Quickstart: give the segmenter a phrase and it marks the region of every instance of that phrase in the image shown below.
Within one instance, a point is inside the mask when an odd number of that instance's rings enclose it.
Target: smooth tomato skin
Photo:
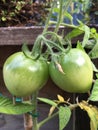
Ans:
[[[48,69],[48,65],[46,61],[41,59],[36,60],[32,60],[32,59],[26,57],[23,52],[18,52],[13,54],[9,57],[8,57],[4,64],[3,69],[3,76],[5,84],[10,93],[15,96],[22,97],[32,95],[35,91],[39,91],[45,84],[47,82],[49,73]]]
[[[68,91],[66,92],[77,93],[85,93],[91,89],[93,77],[93,70],[91,61],[89,57],[85,52],[81,50],[76,48],[72,48],[67,54],[63,54],[60,56],[59,57],[59,63],[61,66],[64,73],[63,73],[58,70],[53,62],[50,63],[49,67],[49,71],[51,78],[57,86],[61,88],[63,90]]]

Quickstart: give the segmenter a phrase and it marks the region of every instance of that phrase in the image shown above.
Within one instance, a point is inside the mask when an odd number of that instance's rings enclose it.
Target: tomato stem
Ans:
[[[64,49],[58,45],[54,42],[45,38],[43,35],[42,38],[45,44],[47,45],[47,43],[49,43],[53,46],[52,47],[49,45],[51,48],[55,47],[61,51],[62,52],[64,52]]]
[[[53,114],[52,115],[45,118],[45,119],[38,123],[38,128],[42,127],[42,126],[50,120],[59,115],[59,110]],[[73,104],[69,105],[69,107],[72,111],[73,110],[78,107],[79,107],[79,104]]]
[[[63,49],[63,45],[64,41],[63,38],[56,33],[51,31],[48,31],[43,34],[45,36],[51,35],[52,37],[54,35],[55,36],[57,40],[55,41],[59,41],[56,43],[59,44]]]
[[[50,120],[57,116],[59,113],[59,111],[57,111],[57,112],[50,116],[46,118],[39,123],[38,124],[39,129],[41,127]]]
[[[35,58],[39,55],[41,54],[41,48],[42,50],[41,46],[43,46],[40,44],[45,44],[48,48],[52,56],[53,54],[54,53],[52,49],[53,47],[58,49],[59,51],[64,52],[65,50],[62,46],[61,48],[62,43],[60,42],[62,42],[59,36],[57,35],[55,34],[57,33],[51,32],[46,32],[48,33],[44,33],[43,35],[39,35],[37,39],[33,48],[32,49],[32,55],[36,57]],[[50,35],[48,34],[53,35],[54,34],[57,38],[59,42],[59,45],[57,44],[53,41],[49,40],[44,37],[45,34],[46,37],[47,34]]]
[[[53,11],[53,10],[55,6],[56,2],[54,1],[53,3],[50,11],[45,24],[45,27],[42,34],[46,32],[47,32],[47,30],[49,26],[49,22],[51,18]]]
[[[65,13],[66,9],[67,11],[70,4],[72,1],[72,0],[67,1],[69,2],[65,2],[62,0],[57,1],[59,2],[59,6],[58,19],[56,23],[56,26],[54,32],[48,31],[49,23],[51,17],[53,12],[53,10],[55,6],[56,1],[55,3],[54,1],[52,6],[46,22],[45,27],[41,35],[38,36],[36,40],[32,49],[32,51],[31,51],[33,56],[38,57],[39,54],[39,57],[42,52],[41,51],[43,45],[43,41],[44,41],[44,45],[45,43],[50,51],[51,54],[52,52],[51,56],[53,54],[52,49],[54,47],[55,47],[61,51],[65,52],[64,51],[63,45],[64,41],[65,40],[62,40],[58,34],[57,35],[59,28],[59,27],[61,23],[61,22],[63,19],[64,14],[62,13]],[[51,35],[51,37],[49,41],[46,37],[47,35]],[[56,45],[55,41],[56,43],[56,37],[58,42]],[[59,42],[60,46],[57,45]],[[65,9],[63,6],[65,6],[66,5]],[[50,45],[51,43],[52,45],[52,46]]]
[[[59,6],[60,4],[59,10],[60,8],[59,12],[58,19],[54,32],[57,33],[62,19],[63,7],[63,0],[59,0]]]
[[[39,35],[36,40],[32,49],[32,54],[35,55],[35,58],[37,54],[38,55],[40,51],[41,44],[41,40]],[[46,22],[45,27],[42,33],[42,36],[46,31],[47,33],[47,30],[49,26],[49,22],[53,12],[53,10],[55,6],[56,1],[55,3],[54,1],[50,11]],[[58,31],[59,27],[62,17],[62,9],[63,11],[62,5],[63,1],[61,0],[59,0],[60,4],[60,8],[58,20],[56,27],[54,31],[56,34]],[[48,42],[49,44],[49,41]],[[48,47],[49,47],[49,46],[48,45]]]
[[[40,55],[41,51],[41,37],[40,34],[37,38],[31,51],[31,55],[35,57],[35,59]]]

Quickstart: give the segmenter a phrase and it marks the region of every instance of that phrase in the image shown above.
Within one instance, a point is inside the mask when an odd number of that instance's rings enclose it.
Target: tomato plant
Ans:
[[[26,56],[23,52],[18,52],[16,53],[15,53],[8,58],[5,63],[3,69],[3,75],[5,83],[6,86],[12,95],[16,96],[20,96],[20,97],[32,95],[35,91],[37,91],[42,88],[48,79],[48,65],[46,61],[41,58],[40,58],[36,60],[31,59]]]
[[[5,62],[3,68],[3,75],[5,84],[8,89],[13,96],[17,96],[21,97],[28,96],[32,95],[32,99],[29,100],[25,107],[25,100],[18,104],[13,105],[12,101],[2,97],[0,99],[0,105],[2,105],[0,112],[12,114],[20,114],[27,113],[24,117],[28,114],[30,114],[30,120],[32,114],[32,119],[28,124],[28,116],[24,119],[26,123],[26,130],[31,126],[35,130],[39,130],[41,126],[54,117],[59,115],[59,130],[63,130],[67,124],[71,116],[71,111],[77,107],[79,107],[83,110],[85,110],[90,118],[91,129],[97,130],[98,126],[98,108],[90,104],[89,101],[98,101],[98,76],[96,74],[97,80],[93,80],[93,71],[98,72],[97,68],[96,68],[91,60],[92,59],[98,58],[98,34],[95,29],[91,29],[86,25],[79,21],[79,27],[72,24],[73,17],[69,15],[69,19],[71,20],[71,24],[67,24],[63,23],[64,18],[62,14],[66,15],[68,16],[67,10],[72,2],[72,0],[65,1],[61,0],[58,0],[59,5],[58,8],[58,13],[57,22],[55,21],[50,22],[50,20],[53,10],[55,7],[55,0],[49,14],[43,33],[39,35],[34,43],[32,50],[30,52],[27,46],[23,46],[21,52],[15,53],[9,57]],[[92,92],[87,101],[79,101],[78,98],[74,102],[74,104],[70,102],[70,99],[65,100],[62,96],[58,95],[58,100],[50,100],[46,98],[37,98],[37,92],[44,86],[48,79],[48,66],[49,68],[49,73],[52,79],[57,86],[64,90],[68,92],[75,93],[84,93],[88,92],[91,88],[91,86],[93,87],[91,92]],[[45,103],[48,103],[51,107],[49,112],[49,116],[42,120],[43,121],[38,122],[37,117],[37,99]],[[76,48],[72,48],[71,44],[71,40],[76,37],[81,34],[85,34],[81,42],[79,40]],[[59,36],[58,31],[60,25],[66,26],[72,29],[66,36],[62,35],[65,30],[63,30]],[[48,31],[49,23],[56,24],[54,31]],[[86,53],[85,48],[89,48],[88,54]],[[33,120],[33,126],[29,123]],[[26,107],[26,110],[23,108]],[[66,45],[68,46],[66,49]],[[92,86],[92,82],[94,85]],[[21,107],[21,111],[19,110]],[[53,110],[57,109],[57,111]],[[30,107],[30,109],[27,108]]]
[[[74,92],[84,93],[90,90],[91,86],[92,86],[93,72],[92,64],[90,59],[88,55],[83,51],[79,49],[75,48],[71,49],[66,53],[61,54],[63,55],[58,56],[58,61],[55,62],[53,61],[52,60],[49,66],[49,70],[51,77],[55,84],[61,88],[62,89],[68,92],[72,92],[76,93]],[[62,69],[63,72],[62,73],[60,69]]]

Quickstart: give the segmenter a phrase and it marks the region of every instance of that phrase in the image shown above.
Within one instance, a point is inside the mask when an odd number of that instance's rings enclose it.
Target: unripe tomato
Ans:
[[[49,66],[49,69],[50,75],[55,84],[62,89],[68,92],[77,93],[84,93],[91,89],[92,84],[93,74],[93,70],[91,61],[89,57],[85,52],[81,50],[76,48],[72,48],[68,53],[60,55],[58,60],[58,67],[55,64],[52,60]],[[62,72],[59,70],[60,69],[64,72]],[[60,68],[58,69],[58,68],[59,66]]]
[[[8,57],[4,64],[3,69],[3,75],[5,84],[7,88],[12,95],[22,97],[32,95],[33,92],[34,94],[34,92],[39,90],[44,86],[48,79],[48,65],[46,61],[40,58],[36,60],[31,59],[25,56],[23,52],[18,52],[13,54],[9,57]]]

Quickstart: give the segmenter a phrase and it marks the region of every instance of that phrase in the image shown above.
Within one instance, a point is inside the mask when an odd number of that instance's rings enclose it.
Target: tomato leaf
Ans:
[[[82,45],[84,48],[87,43],[89,39],[90,35],[90,28],[88,26],[84,25],[84,32],[85,32],[82,44]]]
[[[93,71],[96,72],[98,72],[98,70],[93,62],[92,63]]]
[[[91,33],[96,34],[94,33],[98,33],[97,32],[96,28],[91,28]]]
[[[83,31],[78,28],[73,29],[72,31],[67,34],[65,38],[69,39],[70,38],[71,39],[76,37],[85,32],[83,32]]]
[[[98,79],[98,74],[96,72],[96,76]]]
[[[58,13],[59,13],[59,11],[60,9],[55,7],[54,9],[53,7],[53,12]]]
[[[93,86],[93,88],[91,94],[89,98],[89,100],[94,101],[98,101],[98,80],[97,78]]]
[[[53,101],[49,99],[45,98],[36,98],[39,100],[52,106],[58,107],[57,106],[57,104]]]
[[[71,111],[69,107],[66,107],[60,106],[59,111],[59,130],[63,130],[69,121],[71,116]]]
[[[90,119],[90,126],[91,130],[97,130],[98,126],[98,110],[94,107],[93,106],[88,104],[88,103],[84,101],[80,103],[79,104],[80,108],[86,111]],[[96,112],[97,112],[97,113],[96,114]]]
[[[26,113],[33,110],[33,106],[29,103],[17,103],[14,105],[12,100],[6,97],[2,97],[1,95],[0,100],[0,113],[9,114],[15,115],[22,114]]]
[[[87,42],[85,47],[89,49],[92,49],[96,43],[95,39],[89,39],[88,42]]]
[[[98,130],[98,110],[96,108],[92,107],[92,112],[93,110],[92,115],[95,117],[92,118],[91,116],[92,120],[90,122],[90,124],[91,130]]]
[[[71,14],[66,11],[65,10],[65,14],[64,12],[65,17],[69,19],[71,23],[73,20],[73,18]]]
[[[77,45],[77,47],[75,48],[82,49],[80,50],[85,51],[80,42],[78,40]]]
[[[98,58],[98,39],[95,45],[91,51],[89,52],[89,56],[93,59]]]

